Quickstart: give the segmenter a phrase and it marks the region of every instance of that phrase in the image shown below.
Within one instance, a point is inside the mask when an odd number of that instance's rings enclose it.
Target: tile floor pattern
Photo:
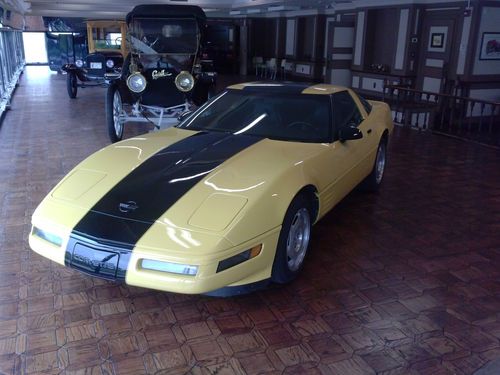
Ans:
[[[0,373],[124,374],[158,373],[165,374],[470,374],[500,356],[500,151],[443,137],[397,130],[390,145],[390,163],[382,191],[378,195],[354,192],[314,227],[310,254],[303,274],[292,285],[272,288],[246,296],[223,299],[162,293],[93,279],[47,261],[29,250],[27,241],[32,211],[49,189],[81,159],[108,144],[104,122],[103,89],[81,89],[75,101],[66,97],[65,76],[45,75],[43,68],[29,68],[23,77],[0,132]],[[145,130],[145,126],[133,128],[129,135]]]

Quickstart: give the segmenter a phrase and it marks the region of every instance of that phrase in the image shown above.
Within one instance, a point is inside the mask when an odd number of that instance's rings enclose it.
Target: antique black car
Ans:
[[[87,32],[89,53],[84,60],[78,58],[74,64],[66,64],[61,69],[67,72],[67,90],[70,98],[76,98],[78,87],[100,86],[109,83],[110,80],[120,76],[124,58],[126,54],[126,45],[125,41],[126,31],[126,24],[122,21],[116,21],[97,20],[93,21],[87,21]]]
[[[210,62],[201,59],[204,32],[206,25],[206,17],[202,9],[196,6],[170,5],[138,5],[126,16],[127,28],[127,39],[130,51],[124,62],[121,76],[110,83],[106,97],[106,118],[109,136],[112,143],[121,140],[123,136],[124,125],[128,122],[149,122],[157,129],[170,127],[177,123],[179,115],[186,111],[193,105],[202,105],[213,92],[215,87],[216,75]]]

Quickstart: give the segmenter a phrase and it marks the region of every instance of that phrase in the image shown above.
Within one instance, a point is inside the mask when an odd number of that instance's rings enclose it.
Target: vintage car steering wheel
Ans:
[[[152,47],[159,41],[160,37],[161,36],[157,35],[155,40],[152,42],[150,42],[150,38],[146,36],[143,37],[143,42],[144,42],[150,47]]]
[[[303,121],[295,121],[291,123],[290,123],[287,125],[287,129],[295,129],[303,131],[314,131],[315,129],[314,125],[313,125],[310,123]]]

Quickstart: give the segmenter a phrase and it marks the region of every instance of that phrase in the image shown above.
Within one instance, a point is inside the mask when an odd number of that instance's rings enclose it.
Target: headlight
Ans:
[[[32,227],[32,235],[40,238],[56,246],[60,247],[62,244],[62,238],[56,235],[42,230],[36,227]]]
[[[175,84],[179,91],[186,92],[191,91],[194,86],[194,79],[192,75],[189,72],[185,71],[181,71],[177,76],[175,79]]]
[[[114,61],[110,59],[109,58],[106,62],[106,66],[110,69],[114,67]]]
[[[198,270],[198,266],[166,262],[146,259],[142,259],[141,263],[141,267],[144,269],[152,270],[171,273],[191,276],[195,276]]]
[[[146,79],[141,73],[137,72],[132,74],[127,78],[127,85],[128,87],[132,92],[139,93],[144,91],[146,87],[147,83]]]
[[[82,60],[81,59],[77,59],[75,62],[75,64],[78,68],[82,68],[84,64]]]

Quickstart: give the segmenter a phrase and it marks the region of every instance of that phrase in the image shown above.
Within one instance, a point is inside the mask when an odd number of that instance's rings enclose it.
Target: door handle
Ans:
[[[372,131],[372,129],[368,129],[367,132],[369,135]]]

